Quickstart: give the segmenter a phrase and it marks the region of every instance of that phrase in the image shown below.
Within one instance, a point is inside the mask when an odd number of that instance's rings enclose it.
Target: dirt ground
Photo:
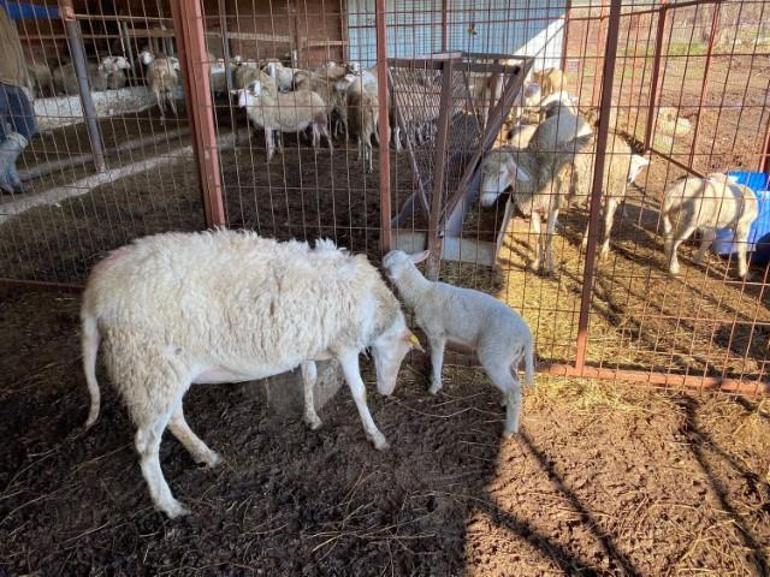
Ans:
[[[770,463],[770,412],[751,401],[726,396],[692,395],[626,386],[541,378],[536,389],[526,391],[521,436],[506,441],[501,436],[503,415],[496,392],[478,371],[447,367],[444,389],[436,399],[426,394],[426,381],[417,365],[404,366],[394,398],[370,394],[369,407],[393,448],[380,454],[367,444],[354,405],[344,387],[320,412],[324,427],[315,432],[306,429],[298,415],[272,413],[256,384],[193,388],[187,396],[186,411],[194,429],[227,460],[216,470],[200,469],[171,437],[162,443],[161,462],[174,492],[195,511],[191,517],[169,522],[153,510],[131,444],[133,429],[105,376],[100,373],[104,399],[101,419],[89,433],[80,434],[87,407],[86,385],[79,368],[77,295],[6,291],[0,297],[0,489],[0,575],[465,575],[469,576],[620,575],[767,575],[770,550],[770,487],[765,479]]]

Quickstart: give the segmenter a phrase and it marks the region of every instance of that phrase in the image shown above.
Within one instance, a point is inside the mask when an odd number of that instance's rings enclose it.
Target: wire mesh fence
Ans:
[[[524,314],[536,337],[541,371],[756,391],[766,380],[769,330],[763,184],[754,185],[758,214],[750,235],[751,265],[745,279],[738,274],[737,253],[722,241],[699,264],[690,242],[678,248],[680,272],[674,277],[664,248],[664,193],[686,176],[768,171],[770,33],[764,1],[632,3],[483,0],[207,1],[200,3],[139,0],[113,5],[76,2],[44,6],[35,13],[11,15],[24,49],[38,130],[18,163],[26,189],[0,198],[0,278],[24,282],[83,284],[91,265],[108,251],[136,237],[168,230],[197,230],[216,223],[281,239],[329,237],[378,261],[384,244],[409,250],[433,249],[430,273],[455,284],[488,291]],[[607,252],[603,253],[604,198],[619,200]],[[499,190],[490,201],[479,200],[480,192],[492,190],[484,171],[493,157]],[[650,161],[639,175],[630,175],[632,153]],[[544,120],[559,125],[559,138],[542,140]],[[521,175],[535,167],[534,183],[524,184]],[[554,178],[541,178],[541,166],[553,167]],[[541,130],[537,146],[522,141]],[[632,182],[611,175],[624,169]],[[735,231],[736,221],[716,227]],[[540,199],[539,213],[527,199]]]

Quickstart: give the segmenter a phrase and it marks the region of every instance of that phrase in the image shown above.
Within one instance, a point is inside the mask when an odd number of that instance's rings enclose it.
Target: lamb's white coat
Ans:
[[[677,275],[680,270],[677,254],[680,244],[689,238],[696,230],[700,230],[702,234],[701,246],[695,257],[696,263],[701,263],[707,251],[715,239],[717,230],[721,228],[730,228],[735,230],[734,240],[737,244],[739,275],[743,279],[748,271],[746,255],[748,247],[748,237],[751,226],[758,214],[758,207],[756,195],[750,188],[739,184],[723,173],[711,173],[704,179],[692,176],[678,180],[665,191],[663,200],[662,217],[665,237],[664,248],[671,274]]]
[[[193,382],[208,384],[254,380],[285,372],[307,362],[335,357],[340,361],[368,437],[379,450],[387,447],[387,442],[374,423],[366,405],[364,384],[358,369],[358,354],[370,347],[375,362],[378,390],[387,396],[393,391],[401,361],[409,349],[412,336],[407,328],[398,301],[364,255],[350,256],[324,240],[314,250],[299,242],[280,243],[248,233],[221,230],[202,233],[169,233],[146,237],[117,250],[93,268],[84,293],[81,314],[83,333],[83,363],[92,402],[86,426],[92,425],[98,417],[100,396],[95,374],[96,356],[102,338],[102,355],[111,380],[125,402],[137,429],[135,444],[154,504],[172,518],[187,512],[174,498],[162,474],[158,454],[162,434],[166,425],[197,461],[214,467],[221,459],[192,432],[183,417],[182,398]]]
[[[428,257],[428,251],[412,256],[396,249],[387,254],[383,260],[383,266],[405,303],[414,311],[416,323],[426,334],[431,350],[432,375],[431,394],[436,394],[442,387],[441,375],[444,351],[447,340],[476,350],[480,362],[495,386],[503,392],[506,409],[505,435],[518,433],[521,401],[521,387],[518,376],[518,368],[523,360],[525,368],[525,384],[534,385],[534,347],[530,329],[521,316],[503,303],[484,293],[439,282],[430,282],[414,265]]]

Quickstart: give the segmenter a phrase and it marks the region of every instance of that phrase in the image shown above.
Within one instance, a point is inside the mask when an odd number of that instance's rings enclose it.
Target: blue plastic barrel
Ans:
[[[749,187],[756,193],[758,201],[758,216],[751,227],[748,240],[748,250],[756,252],[751,261],[755,263],[770,260],[770,246],[767,242],[767,237],[770,232],[770,175],[762,172],[740,171],[728,171],[728,175],[734,177],[738,183]],[[719,229],[717,233],[717,237],[712,247],[713,251],[718,255],[725,256],[735,252],[737,248],[733,242],[734,231],[730,229]],[[759,242],[761,238],[763,242]]]

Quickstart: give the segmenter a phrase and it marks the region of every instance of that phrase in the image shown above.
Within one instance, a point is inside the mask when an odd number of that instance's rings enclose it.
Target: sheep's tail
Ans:
[[[96,363],[98,350],[100,342],[100,336],[96,317],[85,311],[81,314],[82,326],[82,341],[83,367],[90,396],[90,407],[88,417],[85,424],[85,429],[89,429],[94,424],[98,418],[100,409],[100,391],[96,376]]]
[[[534,353],[534,344],[531,336],[527,340],[524,346],[525,376],[525,384],[532,386],[536,385],[534,375],[535,370]]]

